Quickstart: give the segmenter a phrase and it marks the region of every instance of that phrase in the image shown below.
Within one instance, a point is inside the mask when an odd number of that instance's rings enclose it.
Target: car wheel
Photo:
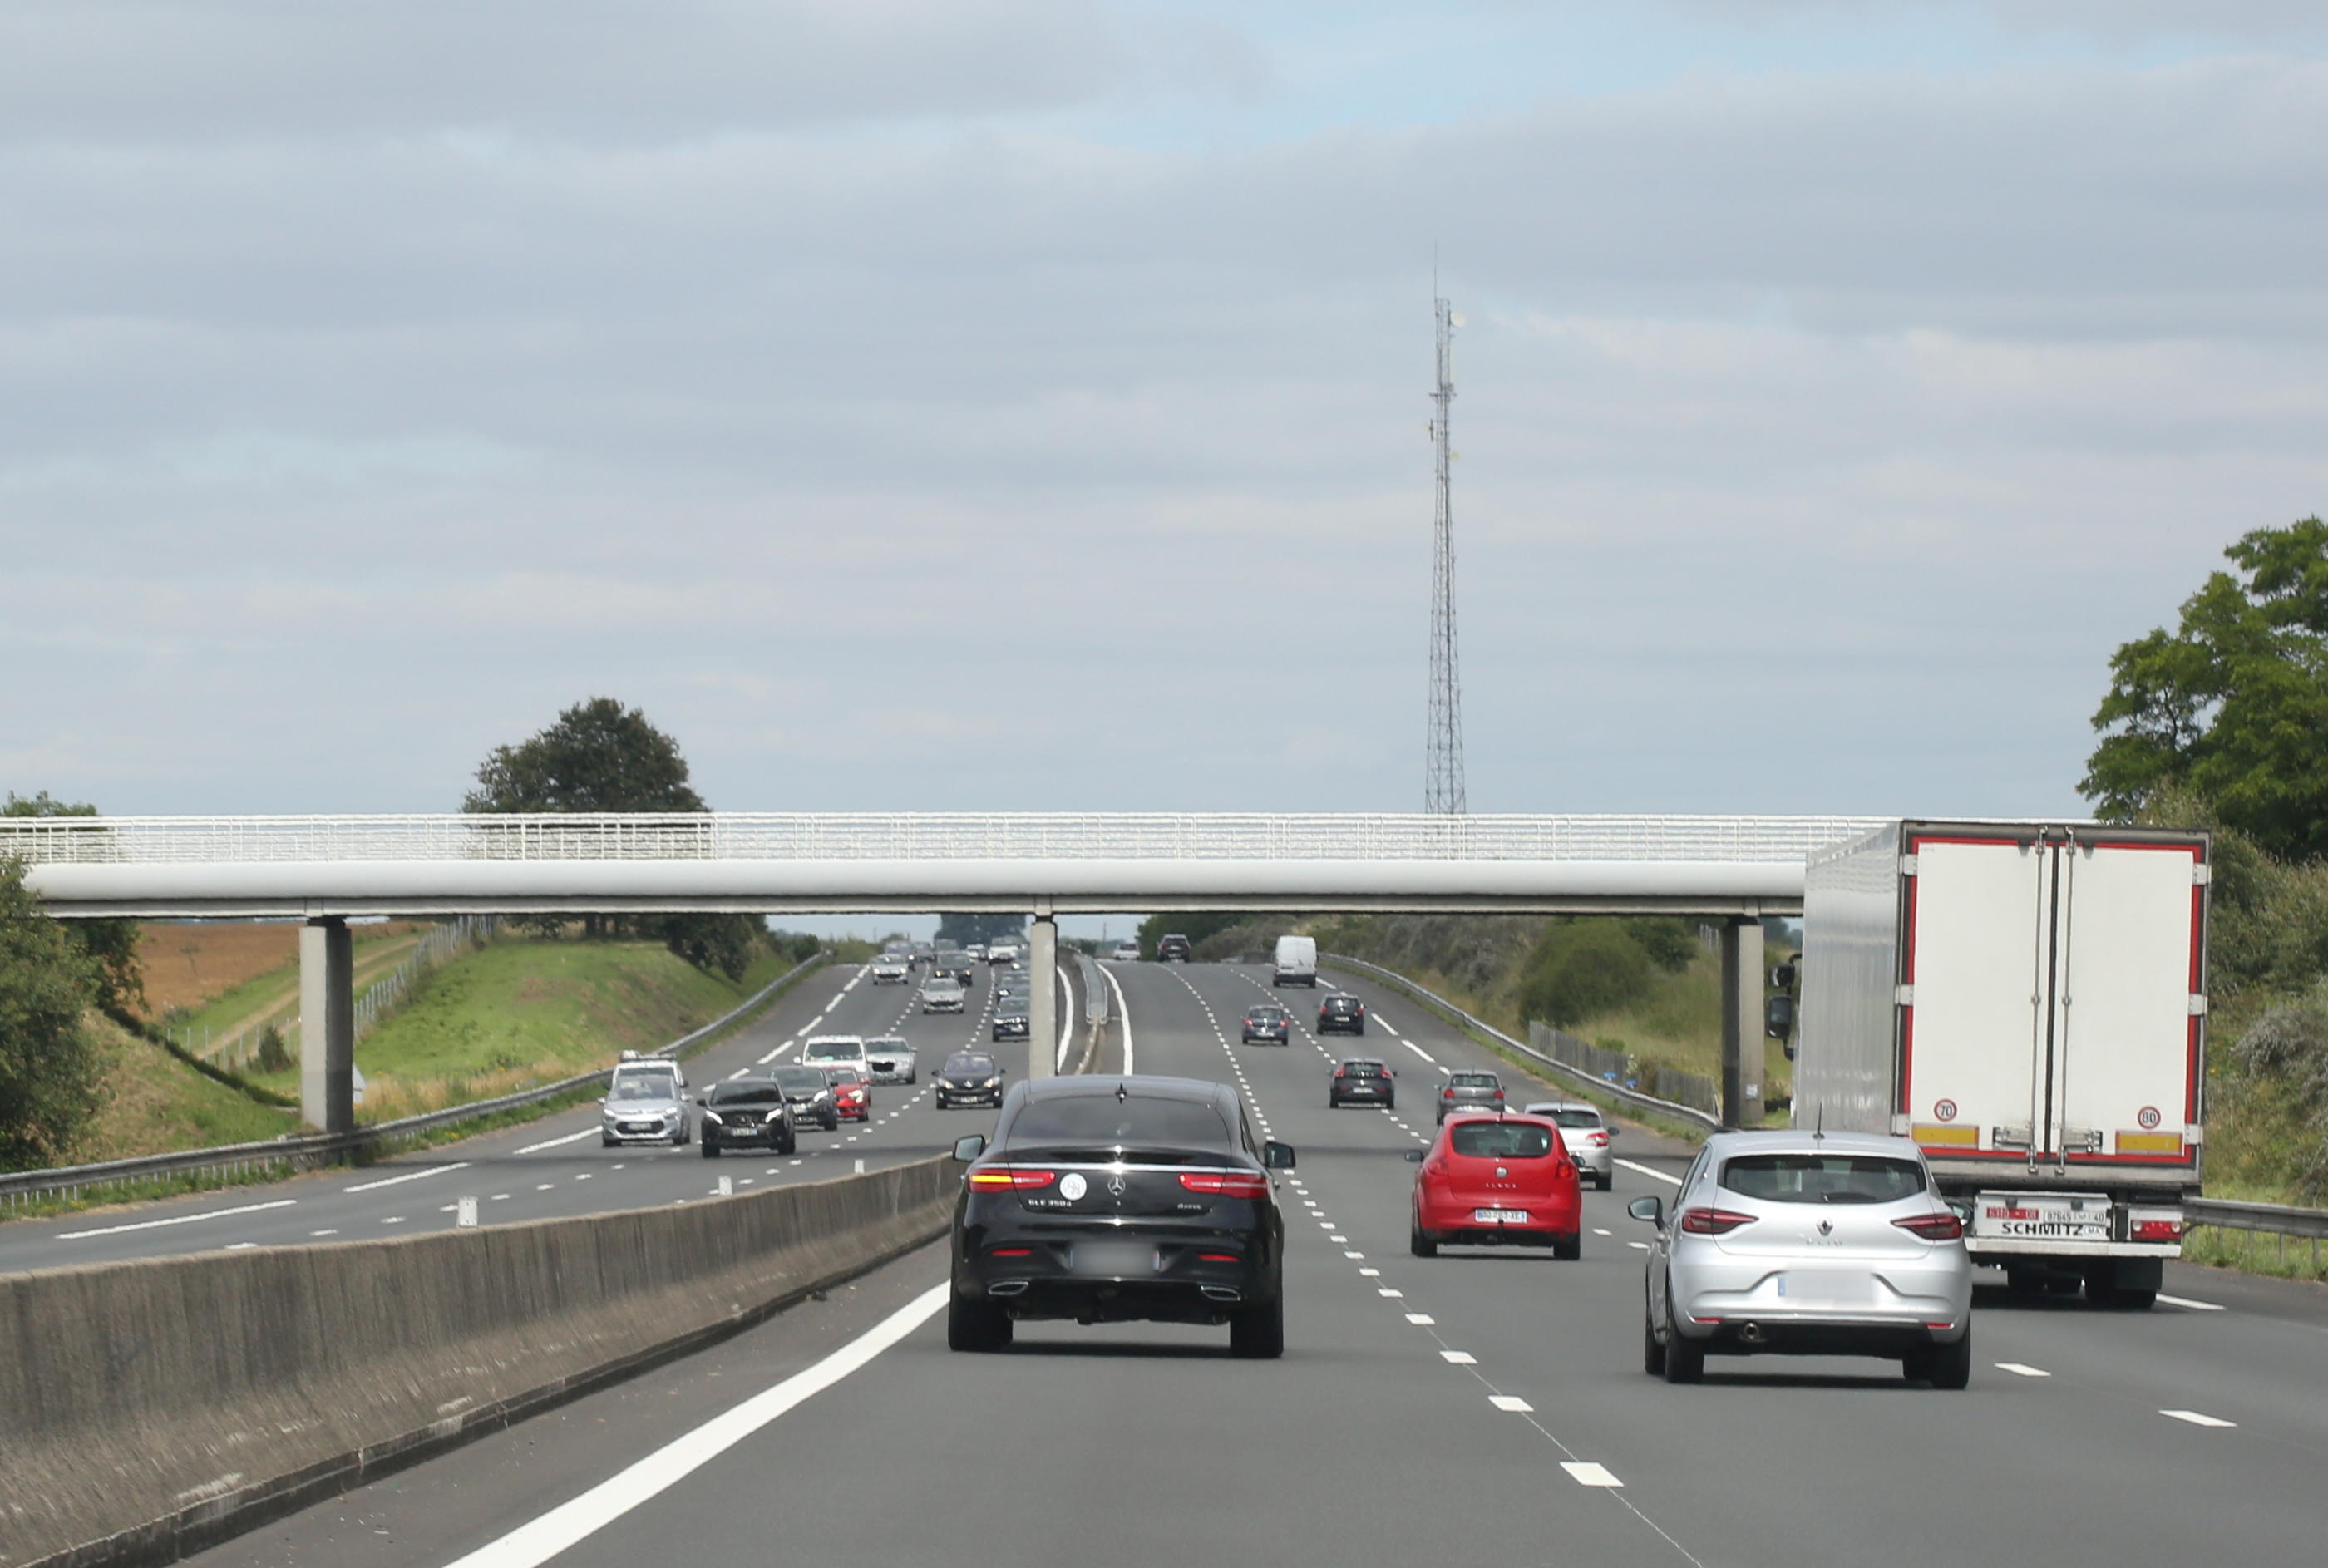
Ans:
[[[947,1340],[950,1350],[963,1352],[991,1352],[1007,1348],[1012,1341],[1013,1326],[1006,1310],[995,1302],[953,1295],[950,1297],[947,1327]]]
[[[708,1137],[700,1140],[700,1152],[702,1157],[708,1160],[717,1158],[722,1153],[718,1144],[711,1139]]]
[[[1603,1192],[1610,1191],[1613,1187],[1613,1173],[1607,1173],[1600,1176],[1597,1179],[1597,1189]]]
[[[1703,1344],[1685,1338],[1674,1325],[1669,1299],[1668,1305],[1668,1330],[1665,1350],[1664,1376],[1669,1384],[1696,1384],[1702,1380],[1706,1352]]]
[[[1972,1367],[1972,1342],[1969,1326],[1955,1344],[1937,1346],[1924,1355],[1922,1377],[1929,1380],[1936,1390],[1952,1391],[1962,1390],[1968,1386]],[[1918,1375],[1910,1369],[1910,1377]]]
[[[1384,1102],[1385,1110],[1395,1110],[1395,1096],[1392,1095]]]
[[[1418,1225],[1411,1221],[1410,1249],[1412,1255],[1420,1258],[1435,1258],[1438,1254],[1438,1244],[1428,1237]]]
[[[1267,1304],[1240,1310],[1230,1315],[1230,1347],[1233,1357],[1251,1359],[1276,1359],[1282,1356],[1284,1341],[1282,1283]]]
[[[1552,1244],[1555,1258],[1565,1261],[1573,1261],[1581,1258],[1581,1235],[1573,1235],[1564,1237],[1555,1237]]]
[[[602,1148],[612,1148],[616,1146],[616,1140],[602,1135]]]
[[[1666,1367],[1666,1346],[1657,1339],[1654,1330],[1654,1322],[1645,1302],[1642,1322],[1642,1366],[1644,1373],[1655,1376],[1663,1376]]]

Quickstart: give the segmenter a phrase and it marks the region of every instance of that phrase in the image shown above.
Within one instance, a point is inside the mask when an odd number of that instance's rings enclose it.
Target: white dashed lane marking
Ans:
[[[1515,1413],[1531,1413],[1534,1408],[1528,1402],[1516,1396],[1498,1394],[1490,1396],[1490,1403],[1499,1411]]]
[[[464,1161],[425,1169],[348,1187],[342,1189],[343,1193],[351,1194],[369,1191],[425,1178],[468,1168],[468,1162]]]
[[[2188,1310],[2205,1311],[2222,1311],[2227,1310],[2222,1305],[2173,1296],[2163,1292],[2156,1295],[2155,1301]]]
[[[2229,1429],[2237,1426],[2236,1422],[2195,1411],[2180,1409],[2164,1409],[2158,1412],[2162,1415],[2196,1426],[2213,1429]]]
[[[1995,1363],[1995,1366],[2000,1370],[2027,1378],[2044,1378],[2051,1376],[2049,1372],[2021,1363]]]
[[[1621,1488],[1623,1483],[1603,1466],[1596,1462],[1582,1461],[1563,1461],[1562,1468],[1580,1485],[1600,1488]]]

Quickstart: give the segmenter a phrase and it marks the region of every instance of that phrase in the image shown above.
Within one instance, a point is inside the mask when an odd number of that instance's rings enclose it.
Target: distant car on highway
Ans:
[[[1590,1178],[1599,1190],[1609,1191],[1613,1184],[1613,1155],[1610,1143],[1616,1130],[1608,1126],[1599,1107],[1581,1103],[1549,1102],[1526,1104],[1525,1114],[1545,1116],[1559,1125],[1563,1139],[1582,1176]]]
[[[1337,1065],[1329,1086],[1329,1109],[1338,1109],[1346,1104],[1377,1104],[1390,1109],[1395,1106],[1395,1075],[1385,1063],[1372,1058],[1347,1058]]]
[[[945,1111],[958,1104],[1001,1104],[1005,1071],[990,1054],[981,1051],[958,1051],[947,1058],[933,1079],[935,1108]]]
[[[1318,984],[1316,941],[1313,937],[1289,934],[1278,937],[1273,953],[1272,985],[1300,984],[1314,987]]]
[[[915,942],[911,946],[909,956],[911,962],[916,965],[926,965],[934,959],[935,952],[934,945],[928,942]]]
[[[1341,1031],[1362,1036],[1365,1032],[1366,1009],[1362,1000],[1348,993],[1338,991],[1329,994],[1320,1000],[1316,1030],[1319,1035]]]
[[[990,944],[987,950],[986,960],[990,964],[1009,964],[1019,959],[1024,952],[1023,944],[1015,942],[1004,941]]]
[[[872,961],[869,969],[872,983],[878,985],[893,983],[911,984],[912,967],[908,954],[901,953],[886,953]]]
[[[1159,962],[1186,962],[1191,960],[1192,945],[1187,936],[1181,934],[1168,934],[1159,937],[1157,947],[1157,958]]]
[[[602,1148],[625,1143],[663,1142],[678,1148],[690,1141],[691,1123],[681,1076],[673,1071],[629,1071],[618,1067],[602,1103]]]
[[[876,1084],[914,1084],[917,1082],[917,1052],[910,1041],[900,1036],[887,1036],[869,1039],[865,1043],[870,1080]]]
[[[1117,942],[1112,952],[1112,960],[1119,962],[1137,962],[1141,956],[1141,948],[1136,941]]]
[[[1296,1164],[1291,1146],[1257,1140],[1235,1092],[1219,1084],[1182,1078],[1068,1076],[1018,1084],[1005,1101],[992,1143],[976,1134],[956,1142],[955,1157],[969,1163],[952,1226],[948,1344],[956,1351],[997,1351],[1010,1345],[1016,1320],[1167,1321],[1227,1325],[1233,1356],[1274,1359],[1284,1344],[1283,1233],[1272,1173]]]
[[[862,1037],[851,1034],[811,1036],[803,1045],[800,1058],[801,1064],[821,1068],[842,1065],[852,1066],[864,1074],[868,1066],[865,1041]]]
[[[1628,1212],[1655,1227],[1647,1257],[1643,1369],[1676,1384],[1699,1381],[1708,1355],[1858,1355],[1898,1359],[1908,1380],[1962,1390],[1970,1377],[1972,1264],[1959,1216],[1936,1192],[1924,1156],[1910,1140],[1867,1134],[1760,1131],[1716,1133],[1705,1142],[1682,1179],[1670,1215],[1657,1196],[1634,1200]]]
[[[1247,1009],[1242,1020],[1241,1043],[1290,1045],[1291,1025],[1291,1017],[1284,1008],[1271,1004],[1258,1004]]]
[[[717,1082],[699,1103],[702,1111],[699,1143],[704,1158],[717,1158],[728,1148],[757,1147],[783,1156],[793,1153],[797,1136],[784,1091],[772,1077],[747,1077]]]
[[[991,1026],[991,1038],[998,1042],[1008,1039],[1027,1040],[1031,1036],[1031,1016],[1027,999],[1020,998],[997,999]]]
[[[923,1013],[963,1012],[965,1006],[965,991],[962,982],[951,975],[943,973],[934,975],[924,983],[920,995],[920,1007]]]
[[[988,950],[986,944],[981,943],[972,943],[964,945],[960,951],[965,958],[974,961],[984,962]]]
[[[840,1119],[869,1122],[873,1099],[869,1076],[862,1064],[844,1064],[824,1065],[821,1069],[832,1085],[836,1111]]]
[[[1436,1109],[1436,1121],[1443,1125],[1450,1115],[1461,1112],[1500,1112],[1506,1109],[1506,1094],[1497,1074],[1486,1070],[1458,1070],[1450,1074],[1440,1093]]]
[[[1433,1257],[1443,1244],[1548,1246],[1558,1258],[1573,1259],[1581,1255],[1582,1203],[1579,1176],[1553,1122],[1544,1117],[1458,1115],[1445,1122],[1430,1150],[1409,1150],[1406,1159],[1422,1166],[1413,1188],[1410,1247],[1414,1256]]]
[[[959,953],[938,954],[933,962],[929,977],[934,979],[942,976],[952,979],[966,989],[972,984],[977,972],[973,962]]]
[[[793,1115],[795,1128],[812,1122],[829,1131],[838,1130],[840,1118],[831,1082],[821,1069],[789,1065],[774,1068],[771,1075],[780,1089]]]

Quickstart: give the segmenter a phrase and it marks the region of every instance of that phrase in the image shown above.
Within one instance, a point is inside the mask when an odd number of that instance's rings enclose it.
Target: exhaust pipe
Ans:
[[[991,1297],[1009,1298],[1023,1294],[1028,1289],[1028,1281],[1003,1281],[990,1283],[987,1288],[987,1294]]]
[[[1760,1345],[1765,1343],[1765,1335],[1761,1325],[1758,1322],[1749,1320],[1741,1326],[1738,1334],[1741,1342],[1750,1345]]]
[[[1242,1291],[1235,1288],[1219,1285],[1206,1284],[1200,1287],[1202,1293],[1209,1300],[1225,1302],[1236,1302],[1242,1300]]]

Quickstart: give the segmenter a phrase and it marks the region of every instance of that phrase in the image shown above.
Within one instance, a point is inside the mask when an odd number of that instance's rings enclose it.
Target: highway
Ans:
[[[981,968],[964,1016],[920,1013],[917,985],[875,985],[862,966],[815,971],[734,1035],[685,1064],[692,1096],[714,1080],[795,1058],[800,1042],[814,1033],[900,1034],[916,1045],[920,1083],[876,1086],[871,1122],[803,1130],[793,1158],[740,1150],[707,1160],[697,1145],[600,1147],[596,1103],[358,1169],[337,1168],[269,1183],[0,1225],[0,1272],[205,1251],[372,1239],[455,1225],[458,1197],[476,1197],[482,1224],[506,1223],[698,1200],[717,1195],[722,1178],[737,1192],[776,1182],[818,1178],[925,1157],[962,1133],[992,1127],[991,1113],[965,1107],[940,1113],[931,1101],[931,1077],[950,1052],[969,1044],[993,1051],[1014,1082],[1027,1071],[1027,1045],[990,1043],[993,979]],[[1074,999],[1065,1015],[1081,1023],[1081,978],[1064,964]]]
[[[1234,1080],[1301,1162],[1280,1186],[1289,1221],[1289,1349],[1280,1363],[1230,1361],[1224,1329],[1026,1324],[1008,1354],[962,1357],[943,1348],[942,1249],[926,1247],[718,1346],[260,1528],[192,1560],[219,1565],[342,1563],[491,1568],[659,1561],[925,1563],[1437,1561],[1448,1554],[1518,1563],[1798,1564],[1954,1560],[2318,1562],[2323,1555],[2318,1479],[2328,1467],[2328,1292],[2175,1268],[2154,1313],[2099,1314],[2073,1300],[2019,1305],[1985,1290],[1976,1308],[1975,1385],[1958,1394],[1905,1385],[1888,1364],[1844,1360],[1713,1360],[1703,1386],[1670,1387],[1639,1371],[1640,1265],[1628,1200],[1666,1189],[1680,1148],[1629,1128],[1615,1191],[1587,1194],[1583,1259],[1451,1249],[1427,1262],[1406,1253],[1407,1150],[1431,1135],[1428,1092],[1441,1066],[1499,1065],[1401,999],[1354,982],[1376,1014],[1365,1041],[1238,1047],[1236,1016],[1270,990],[1261,971],[1118,963],[1134,1069]],[[1328,1060],[1357,1047],[1402,1064],[1398,1112],[1325,1109]],[[883,1131],[928,1147],[934,1128],[915,1110]],[[718,1169],[682,1151],[694,1194]]]

